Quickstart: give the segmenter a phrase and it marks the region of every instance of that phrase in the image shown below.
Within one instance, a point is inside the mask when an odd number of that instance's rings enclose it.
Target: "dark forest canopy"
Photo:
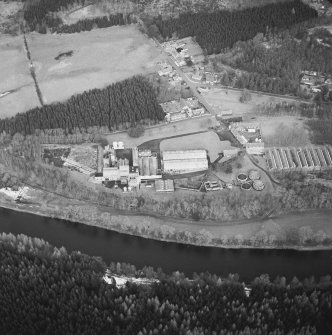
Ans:
[[[118,14],[114,15],[87,19],[80,20],[74,24],[66,25],[57,25],[52,29],[52,32],[63,33],[74,33],[84,31],[91,31],[94,27],[100,28],[104,28],[119,25],[125,25],[131,23],[131,19],[128,15],[124,16],[123,14]],[[46,28],[45,30],[44,32],[46,32]]]
[[[275,28],[288,28],[295,24],[312,18],[317,16],[317,12],[299,0],[295,0],[291,2],[285,2],[269,5],[262,7],[247,8],[240,11],[220,11],[213,13],[190,13],[182,14],[177,18],[164,20],[160,17],[148,23],[157,25],[163,38],[170,38],[175,34],[180,38],[191,36],[195,36],[197,41],[208,54],[216,53],[220,53],[222,49],[233,46],[234,43],[240,40],[245,41],[251,39],[259,32],[265,33],[268,29]]]
[[[42,24],[45,20],[48,13],[52,12],[56,12],[62,8],[66,8],[70,5],[74,3],[84,5],[85,1],[83,0],[24,0],[25,4],[24,14],[24,18],[32,30],[36,27],[37,24]]]
[[[111,85],[103,89],[95,89],[73,96],[67,101],[35,108],[23,113],[18,114],[13,117],[0,120],[0,133],[4,131],[9,134],[21,133],[22,134],[33,134],[36,129],[52,129],[61,128],[70,132],[75,128],[86,129],[93,126],[106,126],[110,129],[117,129],[121,126],[126,125],[130,126],[142,121],[147,120],[156,121],[164,119],[164,113],[160,105],[158,104],[154,90],[148,80],[141,76],[137,76]]]
[[[314,22],[301,23],[295,26],[290,30],[264,34],[259,33],[252,39],[246,42],[240,41],[235,43],[233,47],[225,52],[211,57],[212,63],[216,72],[223,71],[224,65],[243,70],[242,74],[237,76],[236,81],[231,80],[235,75],[234,71],[229,71],[226,76],[222,77],[221,83],[227,86],[232,82],[235,87],[256,90],[278,94],[295,94],[306,97],[308,94],[303,93],[299,86],[299,78],[303,70],[317,71],[321,74],[326,76],[332,72],[332,52],[331,48],[324,46],[317,41],[322,34],[322,30],[311,33],[308,30]]]
[[[224,279],[207,273],[194,276],[192,281],[187,280],[182,273],[177,272],[170,276],[163,274],[161,270],[155,272],[150,266],[138,271],[130,264],[112,263],[109,268],[114,273],[158,278],[160,282],[146,287],[128,283],[124,288],[118,288],[113,284],[107,284],[102,280],[106,267],[104,261],[76,252],[69,253],[63,248],[55,248],[43,240],[22,235],[17,236],[2,234],[0,238],[0,334],[129,334],[172,334],[176,335],[213,334],[332,334],[331,308],[332,286],[330,274],[322,278],[317,283],[313,277],[302,282],[294,278],[289,282],[283,277],[277,277],[272,283],[267,274],[255,279],[251,284],[252,292],[248,298],[237,274]]]

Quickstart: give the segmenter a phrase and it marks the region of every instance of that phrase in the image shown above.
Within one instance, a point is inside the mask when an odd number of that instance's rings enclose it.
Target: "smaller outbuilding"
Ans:
[[[229,149],[225,149],[223,152],[225,158],[231,158],[237,156],[240,150],[239,148],[233,148]]]
[[[247,154],[254,155],[263,155],[264,153],[264,143],[262,142],[256,142],[254,143],[246,143],[246,150]]]
[[[165,180],[161,179],[155,181],[155,186],[156,192],[174,192],[174,181],[170,179]]]

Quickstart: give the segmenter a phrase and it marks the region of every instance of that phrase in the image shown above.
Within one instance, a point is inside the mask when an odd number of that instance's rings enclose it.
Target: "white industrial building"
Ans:
[[[246,150],[247,154],[256,155],[263,155],[264,153],[264,143],[262,142],[257,142],[253,143],[247,143],[246,146]]]
[[[207,154],[205,150],[186,150],[184,151],[167,151],[163,152],[163,168],[164,172],[169,173],[185,173],[199,171],[203,171],[208,169],[208,165]]]

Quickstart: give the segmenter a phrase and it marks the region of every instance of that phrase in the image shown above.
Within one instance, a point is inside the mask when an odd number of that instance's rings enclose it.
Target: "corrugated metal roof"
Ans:
[[[184,160],[191,159],[189,160],[196,159],[206,159],[207,157],[206,151],[204,150],[184,150],[180,151],[164,151],[163,154],[163,159],[164,161],[171,160]]]

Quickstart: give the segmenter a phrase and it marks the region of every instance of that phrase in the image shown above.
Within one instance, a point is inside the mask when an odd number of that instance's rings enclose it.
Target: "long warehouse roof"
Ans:
[[[164,151],[163,154],[163,160],[183,160],[202,159],[206,159],[207,157],[206,151],[204,150],[184,150],[180,151]]]

